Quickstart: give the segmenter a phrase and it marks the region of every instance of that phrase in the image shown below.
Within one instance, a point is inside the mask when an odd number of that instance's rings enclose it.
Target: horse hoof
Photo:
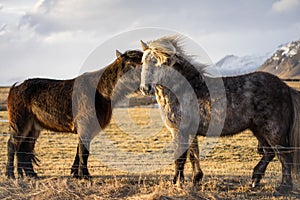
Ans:
[[[79,177],[78,174],[78,169],[71,168],[71,173],[70,173],[73,177],[74,178],[78,178]]]
[[[260,180],[257,179],[253,179],[251,186],[253,188],[259,187],[260,185]]]
[[[88,175],[84,176],[83,175],[83,179],[88,180],[90,181],[92,178],[92,176]]]
[[[173,182],[174,186],[177,182],[177,178],[178,177],[174,178],[172,182]]]
[[[287,195],[291,192],[292,188],[292,185],[282,185],[276,188],[274,193],[272,194],[275,196],[283,196]]]
[[[260,182],[263,176],[261,173],[256,173],[258,172],[255,173],[254,171],[252,178],[252,183],[251,184],[252,188],[254,188],[260,186]]]
[[[27,178],[36,180],[39,179],[39,175],[38,177],[37,173],[33,172],[32,173],[26,174],[26,176]]]
[[[203,172],[198,172],[194,177],[193,175],[192,181],[194,186],[195,186],[199,185],[202,180],[203,176]]]
[[[274,191],[273,196],[277,197],[284,196],[288,195],[290,193],[288,192],[279,191],[275,190],[275,193]]]
[[[9,179],[13,179],[14,181],[15,178],[14,173],[6,173],[6,177]]]
[[[83,173],[74,174],[73,177],[80,179],[91,180],[92,178],[92,176],[88,173],[90,172],[86,171]]]

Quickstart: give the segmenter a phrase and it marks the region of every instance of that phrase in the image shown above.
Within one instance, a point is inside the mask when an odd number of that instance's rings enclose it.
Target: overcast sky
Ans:
[[[123,32],[145,27],[155,27],[174,30],[190,37],[202,46],[214,63],[228,54],[234,54],[239,56],[253,54],[262,54],[274,51],[278,45],[292,41],[300,38],[300,0],[229,0],[225,1],[205,0],[184,1],[179,0],[67,0],[0,0],[0,85],[5,85],[31,77],[70,78],[78,75],[82,65],[93,50],[109,39]],[[109,62],[105,61],[108,65],[114,58],[115,52],[109,49],[107,53]],[[136,38],[136,46],[131,44],[130,48],[139,48],[139,40],[145,38]],[[120,46],[122,51],[126,50],[125,46]],[[99,63],[99,67],[104,66],[103,63]]]

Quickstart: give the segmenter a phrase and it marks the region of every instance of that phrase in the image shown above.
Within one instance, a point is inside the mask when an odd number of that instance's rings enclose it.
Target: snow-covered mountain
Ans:
[[[278,50],[268,59],[264,62],[264,64],[257,70],[264,71],[265,71],[276,75],[284,79],[299,79],[300,77],[300,38],[299,40],[280,46]]]
[[[240,56],[230,55],[226,56],[220,60],[216,63],[208,67],[208,74],[215,76],[234,76],[256,71],[265,71],[271,73],[280,77],[284,79],[300,79],[300,40],[299,40],[279,46],[275,51],[271,53],[267,53],[260,55],[254,55]]]
[[[222,76],[231,76],[243,74],[255,71],[256,70],[273,54],[269,53],[265,53],[267,54],[259,55],[250,55],[244,56],[238,57],[240,56],[230,55],[226,56],[213,65],[208,68],[215,67],[219,72]]]

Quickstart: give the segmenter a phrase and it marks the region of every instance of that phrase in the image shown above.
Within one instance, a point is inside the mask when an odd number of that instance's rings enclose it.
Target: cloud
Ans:
[[[300,0],[279,0],[272,4],[272,11],[281,13],[282,12],[286,12],[296,10],[297,8],[299,9],[300,4]],[[297,13],[299,11],[298,9]]]
[[[81,0],[75,2],[70,0],[59,1],[57,0],[42,0],[37,3],[32,10],[23,17],[20,22],[20,26],[26,25],[33,27],[37,33],[44,35],[62,31],[100,31],[104,34],[116,29],[123,30],[129,25],[135,23],[136,15],[130,8],[129,10],[123,7],[121,7],[127,3],[122,3],[118,4],[118,1],[107,1],[109,0],[100,1],[92,0],[88,2]]]
[[[148,27],[160,27],[177,31],[189,35],[209,51],[209,55],[216,61],[227,54],[235,54],[244,55],[251,52],[256,53],[264,52],[275,47],[281,43],[298,38],[300,15],[297,11],[292,14],[284,14],[274,11],[270,14],[270,8],[277,10],[277,4],[290,5],[292,1],[295,8],[297,0],[281,0],[276,2],[256,0],[244,1],[221,2],[216,0],[198,0],[185,2],[181,0],[154,0],[146,2],[138,0],[123,1],[119,0],[75,0],[38,0],[21,1],[17,0],[0,1],[4,6],[0,13],[0,70],[6,69],[6,73],[0,73],[0,84],[8,80],[9,76],[24,77],[42,76],[47,77],[68,78],[75,74],[76,68],[80,66],[89,53],[101,43],[119,33],[137,28]],[[145,38],[137,38],[138,41]]]

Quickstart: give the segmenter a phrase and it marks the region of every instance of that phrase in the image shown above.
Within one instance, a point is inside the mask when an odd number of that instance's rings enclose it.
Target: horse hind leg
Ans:
[[[270,162],[271,161],[272,161],[275,156],[275,152],[274,151],[270,146],[264,139],[260,139],[259,143],[259,147],[261,151],[260,154],[261,154],[262,152],[263,156],[259,162],[255,167],[253,171],[252,178],[252,187],[257,187],[260,183],[260,182],[264,175],[267,167]]]
[[[280,186],[277,187],[275,192],[274,195],[284,195],[289,193],[293,188],[292,178],[291,174],[293,161],[292,155],[290,152],[291,149],[283,147],[280,147],[276,149],[278,150],[277,155],[278,158],[281,163],[282,167],[282,180]]]
[[[264,153],[264,148],[263,144],[260,144],[262,143],[258,141],[257,149],[257,153],[261,155],[265,154]]]
[[[287,145],[283,139],[282,141],[282,135],[276,132],[276,133],[267,135],[269,136],[268,141],[266,137],[266,139],[260,139],[260,142],[267,148],[264,148],[264,154],[261,160],[254,169],[252,180],[253,180],[252,186],[254,186],[258,185],[261,178],[262,178],[269,163],[275,156],[276,154],[282,166],[282,179],[281,184],[277,187],[275,192],[274,195],[283,195],[287,194],[291,191],[293,186],[292,181],[291,171],[292,167],[292,156],[290,152],[289,153],[290,149],[285,147]]]
[[[194,186],[200,183],[203,177],[203,173],[200,167],[199,150],[198,141],[197,137],[195,137],[189,149],[189,156],[192,166],[193,170],[193,174],[192,181]]]
[[[20,177],[24,176],[23,175],[22,171],[23,169],[27,177],[32,177],[37,178],[37,174],[35,172],[33,168],[33,164],[34,162],[37,166],[38,165],[39,159],[35,156],[34,151],[35,143],[38,136],[39,136],[40,130],[39,131],[36,125],[32,125],[32,127],[27,137],[23,140],[17,153],[18,163],[18,172]]]
[[[20,146],[20,150],[17,154],[18,162],[18,171],[19,177],[23,177],[23,175],[22,171],[23,169],[27,177],[32,177],[36,178],[37,176],[37,175],[34,171],[33,166],[33,162],[37,163],[38,161],[33,152],[33,150],[32,146],[34,146],[34,140],[33,142],[31,138],[26,138],[22,143]]]
[[[8,162],[6,168],[6,176],[9,178],[15,178],[14,173],[14,158],[16,154],[18,159],[18,152],[20,151],[20,147],[23,141],[25,135],[26,136],[28,134],[29,130],[29,126],[27,123],[27,126],[24,126],[25,128],[22,126],[15,129],[13,133],[11,133],[11,135],[7,143],[7,150]],[[22,162],[21,164],[17,158],[17,169],[19,176],[23,176],[22,166]],[[12,122],[11,122],[12,124],[14,123]]]
[[[6,176],[9,178],[15,179],[13,178],[15,178],[14,173],[14,157],[16,152],[17,146],[15,142],[13,137],[11,136],[8,141],[7,144],[7,150],[8,162],[6,166]]]

